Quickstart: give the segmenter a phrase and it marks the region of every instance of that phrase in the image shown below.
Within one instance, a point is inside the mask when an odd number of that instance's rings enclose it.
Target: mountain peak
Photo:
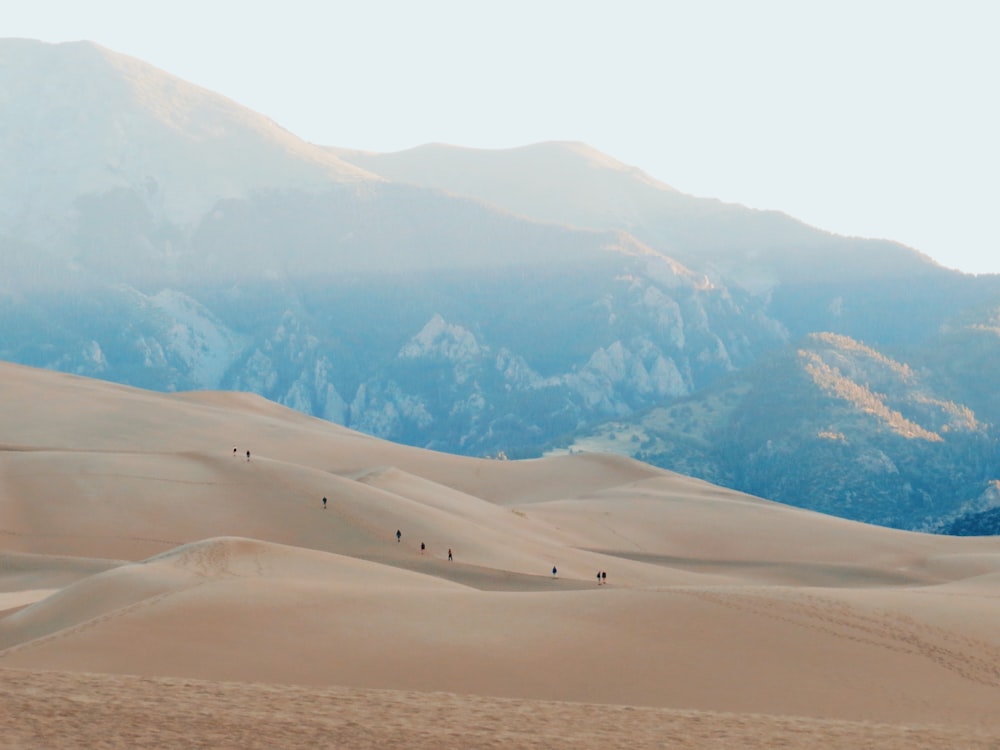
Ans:
[[[0,178],[0,221],[32,225],[64,221],[77,196],[122,188],[139,190],[156,208],[177,222],[194,220],[220,198],[241,197],[258,188],[306,187],[336,182],[374,180],[374,176],[319,147],[308,144],[270,120],[225,97],[175,77],[147,63],[86,41],[55,44],[23,39],[0,39],[0,88],[6,113],[0,124],[0,148],[13,162]],[[49,206],[49,214],[37,215],[39,203]],[[35,175],[25,183],[24,175]]]

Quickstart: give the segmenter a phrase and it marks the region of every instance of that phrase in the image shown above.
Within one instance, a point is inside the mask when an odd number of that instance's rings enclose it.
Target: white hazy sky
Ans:
[[[31,0],[2,0],[0,35],[56,42],[87,39],[148,62],[259,111],[306,140],[329,145],[393,152],[429,142],[499,149],[548,140],[581,140],[688,193],[780,211],[839,234],[890,238],[917,248],[945,265],[976,273],[1000,271],[1000,2],[993,0],[646,0],[352,0]]]

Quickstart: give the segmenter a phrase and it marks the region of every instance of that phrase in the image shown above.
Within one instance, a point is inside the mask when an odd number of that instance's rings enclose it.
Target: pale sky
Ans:
[[[503,148],[550,140],[582,141],[687,193],[781,211],[838,234],[894,239],[922,251],[944,265],[975,273],[1000,271],[1000,3],[993,0],[829,0],[605,0],[353,0],[169,0],[1,0],[0,37],[27,37],[52,42],[86,39],[138,58],[265,114],[292,132],[315,143],[387,152],[433,142],[484,148]]]

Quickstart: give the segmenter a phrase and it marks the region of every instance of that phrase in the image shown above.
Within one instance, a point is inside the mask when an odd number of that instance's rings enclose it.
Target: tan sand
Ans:
[[[443,693],[329,687],[321,688],[253,683],[234,683],[73,673],[0,670],[0,725],[3,729],[3,747],[13,750],[44,748],[224,748],[293,750],[323,748],[439,750],[477,748],[557,750],[686,748],[692,750],[798,748],[832,750],[879,748],[886,750],[996,750],[997,735],[965,727],[918,724],[905,726],[790,717],[493,698]]]
[[[248,394],[158,394],[0,363],[0,686],[18,701],[0,703],[0,724],[13,746],[90,746],[69,740],[87,712],[121,713],[121,735],[104,726],[108,746],[302,746],[306,744],[364,746],[646,747],[1000,747],[1000,539],[945,538],[870,527],[770,503],[618,457],[579,455],[519,462],[461,458],[390,444],[293,412]],[[608,586],[597,586],[596,571],[608,572]],[[267,701],[281,705],[269,720]],[[193,728],[180,735],[179,716]]]

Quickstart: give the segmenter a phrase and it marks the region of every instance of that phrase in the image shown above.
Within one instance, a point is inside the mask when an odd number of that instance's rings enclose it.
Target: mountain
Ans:
[[[840,237],[816,230],[780,212],[753,210],[737,205],[687,195],[580,142],[551,142],[504,150],[468,149],[436,143],[396,153],[383,154],[336,149],[330,151],[343,159],[391,180],[444,190],[454,194],[473,197],[536,221],[597,229],[621,229],[682,262],[723,275],[744,287],[761,291],[792,281],[859,280],[863,278],[886,279],[940,274],[941,270],[930,258],[896,243]]]
[[[1000,487],[995,480],[984,495],[986,510],[973,510],[965,512],[952,520],[941,524],[937,530],[944,534],[962,536],[1000,536],[1000,491]]]
[[[200,220],[220,198],[245,197],[254,190],[325,187],[332,182],[365,183],[376,178],[336,158],[331,152],[304,142],[269,119],[219,95],[180,80],[152,66],[88,42],[51,45],[24,39],[5,39],[0,44],[0,89],[3,93],[4,116],[0,122],[0,150],[5,156],[5,168],[0,175],[0,221],[6,231],[14,229],[50,243],[58,229],[64,229],[79,198],[112,194],[143,203],[154,219],[182,223]],[[44,231],[46,221],[57,224]]]
[[[689,196],[582,144],[546,143],[498,152],[431,145],[396,154],[371,154],[305,143],[265,117],[141,62],[88,43],[52,45],[26,40],[0,40],[0,156],[7,167],[0,175],[0,359],[165,391],[212,389],[250,391],[305,412],[388,439],[455,453],[531,458],[562,445],[583,445],[610,420],[623,426],[696,403],[684,435],[672,430],[669,449],[628,436],[631,454],[771,497],[793,494],[778,480],[783,470],[717,458],[760,450],[762,433],[720,431],[717,411],[740,407],[767,423],[771,412],[743,399],[760,397],[823,431],[837,399],[809,377],[795,346],[812,352],[832,369],[816,342],[849,340],[895,362],[910,363],[929,399],[972,410],[975,427],[942,434],[949,406],[918,406],[916,386],[896,383],[912,414],[887,396],[883,408],[942,438],[927,469],[955,476],[954,482],[868,484],[869,473],[843,483],[872,423],[889,432],[893,420],[846,419],[842,431],[851,451],[786,452],[788,462],[823,457],[829,492],[801,485],[795,503],[894,525],[929,527],[976,503],[977,489],[1000,473],[989,443],[996,422],[989,347],[961,321],[1000,302],[1000,276],[972,277],[942,268],[915,250],[887,241],[837,237],[780,214]],[[916,498],[946,487],[957,493],[918,511]],[[875,393],[872,368],[846,381]],[[870,503],[851,500],[871,491]]]
[[[580,143],[554,142],[503,150],[468,149],[436,143],[388,155],[332,148],[337,156],[390,180],[448,191],[452,194],[471,197],[536,221],[596,229],[624,231],[720,284],[752,293],[794,338],[816,331],[830,331],[877,343],[893,345],[918,342],[970,305],[995,300],[1000,286],[996,277],[976,279],[941,267],[924,254],[892,241],[844,237],[815,229],[787,215],[684,194],[640,171]]]
[[[995,486],[1000,453],[997,428],[1000,412],[988,407],[975,411],[965,403],[952,400],[957,392],[968,398],[970,390],[941,387],[926,362],[937,354],[935,345],[912,353],[912,364],[897,360],[853,339],[828,332],[810,335],[703,392],[630,418],[606,423],[569,439],[559,451],[610,450],[791,504],[894,527],[939,531],[953,529],[953,521],[1000,506]]]

